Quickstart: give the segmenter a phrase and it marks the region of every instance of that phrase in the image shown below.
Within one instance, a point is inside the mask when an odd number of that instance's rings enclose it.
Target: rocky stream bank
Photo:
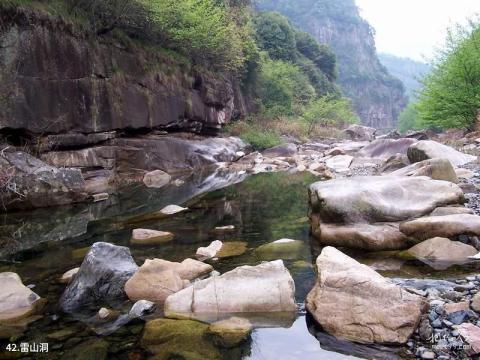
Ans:
[[[17,188],[23,204],[55,205],[54,199],[63,197],[65,187],[73,194],[88,194],[81,201],[98,201],[99,213],[90,212],[82,228],[104,237],[75,255],[82,263],[63,274],[53,272],[62,295],[53,300],[42,286],[24,285],[12,266],[3,266],[0,283],[6,291],[0,296],[0,338],[13,342],[21,339],[43,317],[67,316],[73,324],[80,323],[96,336],[113,336],[129,330],[129,345],[120,349],[102,344],[95,352],[110,356],[165,359],[174,356],[192,359],[249,358],[242,346],[249,343],[258,329],[289,326],[306,310],[316,330],[309,330],[320,340],[320,346],[363,358],[400,358],[447,359],[471,358],[480,353],[480,279],[477,274],[480,228],[478,197],[479,166],[477,158],[444,145],[442,138],[428,139],[428,134],[418,133],[404,138],[394,135],[375,137],[373,130],[354,126],[348,132],[351,140],[324,139],[304,144],[290,143],[258,153],[249,151],[248,146],[235,138],[189,138],[160,134],[144,135],[132,138],[114,138],[90,149],[47,152],[37,159],[14,148],[2,151],[1,160],[18,169],[14,177],[35,182]],[[305,242],[290,237],[288,228],[274,226],[277,239],[255,247],[237,238],[242,236],[237,227],[238,215],[229,218],[232,223],[213,221],[206,229],[209,234],[195,252],[168,260],[146,254],[136,259],[129,248],[146,247],[150,250],[170,246],[179,234],[168,223],[195,211],[188,199],[244,180],[249,175],[271,172],[310,173],[308,196],[311,245],[312,262],[298,260],[297,255],[305,251]],[[115,186],[134,179],[145,187],[165,191],[156,211],[139,214],[134,212],[107,217],[108,208],[100,208],[115,198]],[[45,235],[39,234],[38,227],[24,224],[22,238],[31,239],[22,244],[5,235],[12,225],[3,226],[5,256],[37,248],[60,232],[58,224]],[[206,175],[191,189],[184,171],[206,172],[207,168],[223,175],[223,182],[214,182]],[[49,340],[55,339],[57,356],[69,356],[74,346],[64,344],[74,334],[48,333]],[[90,192],[84,191],[91,172],[111,171],[112,182],[90,184]],[[111,161],[98,162],[99,158],[84,154],[98,147],[112,151]],[[118,230],[129,233],[128,247],[116,245],[108,233]],[[462,149],[474,154],[480,146],[474,138],[465,138]],[[424,266],[429,267],[436,277],[416,276],[415,270]],[[392,277],[388,273],[404,266],[412,276]],[[221,203],[222,212],[236,214],[233,201]],[[79,188],[67,188],[70,170],[79,181]],[[299,282],[296,271],[312,273],[312,281]],[[169,190],[185,193],[185,198],[169,202]],[[250,253],[256,259],[225,266],[232,259],[241,259]],[[75,233],[70,220],[71,232],[63,237],[80,239],[85,230]],[[288,219],[288,225],[305,223],[306,219]]]

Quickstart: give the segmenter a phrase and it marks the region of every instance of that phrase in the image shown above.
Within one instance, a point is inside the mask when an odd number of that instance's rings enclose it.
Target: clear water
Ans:
[[[221,274],[241,265],[254,265],[264,260],[255,254],[255,249],[263,244],[283,238],[302,240],[305,244],[299,251],[288,255],[284,260],[296,283],[296,301],[301,305],[297,319],[273,328],[254,329],[251,341],[236,352],[235,359],[348,359],[356,356],[361,358],[390,359],[402,356],[404,349],[363,346],[340,341],[321,332],[304,312],[302,303],[315,282],[314,261],[322,249],[309,235],[307,193],[307,186],[317,180],[311,175],[282,173],[257,175],[247,178],[243,175],[225,173],[199,174],[184,179],[184,184],[177,186],[171,185],[158,190],[148,189],[140,185],[122,189],[106,202],[79,205],[60,209],[43,209],[25,213],[16,213],[3,216],[0,229],[0,271],[18,272],[26,285],[34,285],[33,290],[48,301],[43,317],[30,325],[24,333],[19,332],[14,342],[47,342],[51,345],[48,355],[33,357],[44,359],[77,358],[85,348],[84,358],[89,358],[88,346],[100,340],[108,350],[108,359],[141,359],[147,356],[138,344],[143,326],[143,322],[134,322],[101,339],[85,324],[57,310],[57,302],[65,286],[58,283],[57,279],[66,271],[80,265],[89,246],[100,240],[130,247],[133,257],[140,266],[146,258],[161,258],[172,261],[181,261],[188,257],[194,257],[197,247],[208,245],[213,239],[248,242],[248,250],[243,255],[211,263]],[[391,254],[369,254],[357,251],[347,251],[350,255],[362,262],[375,265],[384,275],[395,277],[453,277],[476,270],[468,265],[439,272],[419,262],[400,262],[392,258]],[[161,245],[137,247],[129,243],[132,229],[140,227],[174,232],[175,240]],[[167,219],[150,221],[147,216],[169,204],[188,206],[189,211]],[[235,231],[219,237],[210,232],[215,226],[235,225]],[[0,359],[13,355],[0,350]],[[0,340],[3,350],[9,340]],[[57,330],[64,330],[66,334],[58,335]],[[3,332],[0,326],[0,339]]]

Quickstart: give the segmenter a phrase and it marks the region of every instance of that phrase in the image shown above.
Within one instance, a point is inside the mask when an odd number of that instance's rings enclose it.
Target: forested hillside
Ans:
[[[255,5],[261,10],[280,12],[286,16],[296,25],[303,30],[311,34],[320,43],[330,45],[337,56],[339,77],[338,81],[345,95],[352,99],[355,107],[364,124],[379,128],[395,128],[400,111],[406,106],[407,101],[402,83],[391,75],[382,65],[377,57],[374,40],[373,30],[367,22],[360,17],[359,12],[354,0],[256,0]]]

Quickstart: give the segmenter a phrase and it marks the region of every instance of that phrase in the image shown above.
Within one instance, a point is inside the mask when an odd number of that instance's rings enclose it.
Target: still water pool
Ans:
[[[247,242],[247,251],[242,255],[211,262],[216,270],[223,273],[241,265],[254,265],[269,259],[254,252],[259,246],[283,238],[301,240],[304,244],[295,251],[282,256],[294,279],[296,287],[296,300],[300,309],[296,318],[270,327],[255,329],[249,342],[224,356],[229,359],[303,359],[344,359],[359,358],[392,359],[402,357],[403,348],[368,347],[337,340],[318,329],[304,309],[304,300],[314,283],[316,276],[313,264],[321,249],[317,242],[309,237],[307,186],[316,180],[311,174],[272,173],[250,176],[218,172],[211,174],[196,174],[159,190],[136,186],[121,189],[106,202],[55,209],[43,209],[25,213],[15,213],[3,216],[0,228],[0,271],[12,271],[18,273],[26,285],[32,285],[35,292],[48,300],[43,316],[27,326],[21,323],[0,327],[0,342],[3,350],[8,343],[49,343],[49,354],[29,354],[30,358],[53,359],[143,359],[149,356],[139,344],[144,323],[139,321],[128,324],[109,336],[99,337],[90,326],[74,317],[62,314],[56,306],[65,286],[58,283],[58,278],[66,271],[79,266],[90,245],[100,240],[129,247],[138,266],[149,258],[160,258],[172,261],[181,261],[188,257],[194,257],[197,247],[208,245],[213,240]],[[361,262],[373,266],[386,276],[411,278],[436,277],[446,278],[474,270],[466,268],[437,271],[424,264],[397,260],[390,254],[370,254],[350,251],[346,252]],[[129,243],[133,228],[146,228],[173,232],[176,238],[168,243],[150,246],[135,246]],[[188,211],[163,220],[152,219],[149,215],[169,204],[188,206]],[[236,230],[220,236],[212,233],[214,227],[233,224]],[[20,357],[20,353],[11,353],[1,350],[0,359]]]

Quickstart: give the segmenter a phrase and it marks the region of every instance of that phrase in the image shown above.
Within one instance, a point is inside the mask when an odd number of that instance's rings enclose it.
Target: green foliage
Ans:
[[[308,133],[311,134],[318,125],[325,127],[334,126],[340,127],[346,124],[350,124],[358,122],[358,118],[353,109],[349,100],[345,98],[336,99],[328,96],[324,96],[310,103],[303,114],[302,119],[308,126]]]
[[[302,107],[306,105],[316,97],[315,90],[310,83],[308,77],[304,74],[298,66],[288,62],[277,60],[271,60],[267,58],[262,61],[259,77],[257,83],[258,88],[257,93],[267,113],[273,117],[283,115],[291,115],[301,113]]]
[[[277,132],[270,130],[257,126],[253,123],[250,123],[248,130],[240,134],[240,138],[251,145],[255,151],[259,151],[279,145],[285,143],[278,134]]]
[[[399,120],[399,131],[402,133],[415,129],[418,130],[421,128],[418,123],[419,117],[418,111],[415,103],[410,103],[407,108],[404,109],[400,115]]]
[[[258,15],[255,20],[256,36],[260,49],[266,51],[272,59],[276,60],[293,61],[296,59],[296,49],[295,30],[285,17],[275,12],[265,12]]]
[[[465,127],[470,128],[474,126],[480,106],[480,24],[471,23],[468,27],[458,27],[454,30],[450,31],[444,49],[440,51],[432,67],[432,71],[423,79],[423,88],[419,93],[418,109],[421,126],[437,126],[441,128],[460,128]]]
[[[297,50],[303,55],[314,63],[327,77],[329,81],[335,81],[337,77],[336,58],[335,53],[327,46],[319,44],[311,35],[305,32],[297,31],[295,37]]]

